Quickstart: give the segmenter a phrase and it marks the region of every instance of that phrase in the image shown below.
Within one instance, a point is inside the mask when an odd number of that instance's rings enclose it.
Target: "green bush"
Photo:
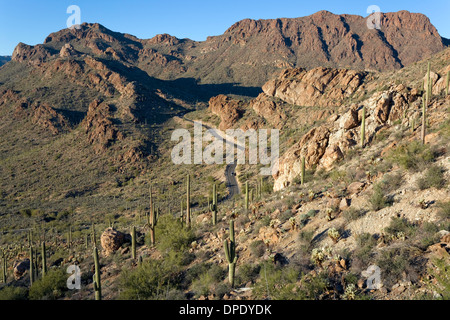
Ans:
[[[354,221],[359,219],[363,217],[364,216],[366,212],[362,209],[359,209],[351,207],[350,208],[344,211],[343,214],[344,219],[348,222]]]
[[[250,250],[253,256],[257,258],[262,257],[264,254],[266,250],[266,246],[262,240],[254,240],[250,245]]]
[[[183,225],[179,220],[170,215],[162,215],[158,220],[155,233],[156,241],[156,245],[159,251],[165,256],[173,254],[183,255],[188,251],[188,249],[195,238],[193,230],[185,227]],[[146,243],[150,245],[150,236],[149,233],[146,237]]]
[[[40,279],[34,282],[29,291],[29,296],[30,300],[55,300],[64,296],[65,291],[67,291],[67,275],[63,269],[58,269],[54,270],[51,270],[44,276]]]
[[[438,260],[440,259],[434,259],[433,264],[435,268],[429,268],[429,273],[437,280],[434,282],[430,282],[429,286],[432,291],[439,294],[438,300],[450,300],[450,266],[444,259]]]
[[[255,285],[253,292],[258,299],[269,298],[275,300],[295,300],[299,296],[294,290],[299,279],[299,272],[295,268],[283,267],[276,267],[271,263],[265,263],[261,266],[259,279]]]
[[[406,236],[410,237],[414,235],[417,229],[416,225],[410,222],[405,218],[391,217],[391,221],[389,226],[385,228],[386,233],[387,233],[394,236],[400,233],[402,233]]]
[[[23,287],[19,287],[9,286],[7,287],[3,287],[0,291],[0,301],[23,300],[26,300],[28,296],[28,290]]]
[[[438,204],[439,208],[438,215],[441,219],[450,219],[450,201],[446,201],[448,202],[441,202]]]
[[[206,296],[213,293],[217,295],[218,286],[225,278],[226,274],[226,270],[218,265],[212,265],[209,269],[201,274],[197,278],[193,280],[191,288],[197,297],[203,296],[201,295]]]
[[[375,264],[380,267],[383,275],[383,283],[389,287],[401,280],[406,276],[407,280],[414,282],[419,280],[419,275],[423,270],[426,262],[425,258],[420,259],[421,250],[411,247],[397,247],[381,251]]]
[[[252,264],[242,264],[244,265],[240,265],[237,272],[236,281],[237,284],[244,285],[249,282],[255,282],[259,276],[260,270],[261,270],[261,266],[260,265]]]
[[[120,299],[129,300],[150,300],[165,299],[165,293],[176,285],[173,278],[179,270],[166,260],[151,260],[143,263],[136,269],[131,271],[127,269],[124,269],[119,279],[120,289]]]
[[[413,141],[413,142],[400,146],[389,153],[388,158],[395,163],[408,170],[416,171],[420,170],[424,168],[434,161],[437,155],[436,150],[429,147],[430,146],[424,145],[418,141]]]
[[[382,184],[376,184],[373,189],[373,192],[370,198],[369,197],[369,202],[373,211],[378,211],[388,206],[389,204],[387,197],[386,197],[383,189]]]
[[[444,175],[445,171],[444,167],[438,166],[431,166],[426,172],[423,177],[419,178],[417,181],[417,187],[421,190],[423,190],[428,189],[433,187],[439,189],[440,189],[444,188],[447,184],[447,182]]]

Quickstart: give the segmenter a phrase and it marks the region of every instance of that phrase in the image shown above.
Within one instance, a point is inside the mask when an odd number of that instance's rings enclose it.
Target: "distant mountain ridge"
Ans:
[[[11,60],[11,56],[0,56],[0,66],[1,66],[10,61]]]
[[[151,39],[140,39],[131,35],[114,32],[98,24],[83,24],[80,30],[65,29],[48,36],[43,44],[23,50],[23,45],[18,46],[13,55],[13,60],[20,61],[30,58],[56,55],[67,42],[82,53],[106,57],[131,64],[146,72],[150,76],[166,80],[182,78],[192,78],[204,83],[238,83],[245,86],[261,86],[276,72],[285,68],[295,67],[314,68],[319,66],[362,70],[381,71],[394,70],[428,57],[444,49],[449,41],[441,37],[426,15],[405,11],[381,14],[381,30],[368,29],[366,18],[355,15],[336,15],[327,11],[321,11],[308,17],[264,20],[245,19],[234,24],[223,35],[208,37],[206,41],[200,42],[187,39],[180,39],[166,34],[158,35]],[[21,54],[17,51],[29,51]]]

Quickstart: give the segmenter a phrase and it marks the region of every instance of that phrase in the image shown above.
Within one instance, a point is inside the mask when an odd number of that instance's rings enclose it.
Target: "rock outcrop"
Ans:
[[[281,129],[286,119],[286,115],[279,106],[266,95],[262,93],[255,99],[250,102],[250,107],[255,111],[257,115],[265,119],[265,121],[272,125],[277,129]]]
[[[278,78],[269,81],[263,86],[263,90],[268,96],[278,98],[290,104],[301,106],[309,106],[338,107],[347,98],[354,94],[359,88],[368,74],[365,72],[359,72],[352,70],[340,69],[342,70],[319,67],[308,71],[302,68],[288,69],[282,72]]]
[[[123,134],[118,130],[111,119],[111,110],[109,105],[98,100],[94,100],[89,106],[88,112],[84,120],[84,128],[90,144],[94,145],[97,151],[103,151],[110,146],[116,141],[124,138]]]
[[[220,117],[221,121],[219,128],[221,130],[226,130],[232,128],[235,123],[242,117],[243,111],[240,106],[240,101],[234,100],[224,95],[220,95],[210,99],[209,104],[209,108],[212,113]]]
[[[400,84],[392,86],[385,91],[375,92],[372,96],[358,104],[352,104],[342,116],[334,115],[326,124],[312,129],[288,150],[280,159],[279,171],[275,176],[274,190],[278,191],[290,185],[301,173],[301,159],[305,157],[307,169],[315,166],[328,170],[332,169],[335,163],[344,158],[345,153],[351,148],[359,143],[360,139],[362,110],[364,105],[366,109],[366,141],[371,141],[377,132],[398,120],[408,121],[402,118],[406,110],[418,112],[414,116],[419,117],[420,103],[416,92]]]

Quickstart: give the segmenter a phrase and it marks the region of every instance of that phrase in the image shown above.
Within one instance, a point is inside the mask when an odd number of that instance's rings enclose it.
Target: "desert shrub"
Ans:
[[[3,287],[0,291],[0,301],[23,300],[26,300],[28,296],[28,291],[26,288],[22,287],[6,286],[7,287]]]
[[[189,247],[195,238],[194,233],[192,229],[185,228],[181,222],[177,219],[170,215],[164,215],[159,218],[156,228],[155,236],[156,238],[156,245],[159,251],[164,255],[174,254],[185,255],[187,252]],[[150,243],[150,239],[149,234],[145,242]]]
[[[376,184],[373,189],[372,195],[370,196],[369,200],[372,210],[377,211],[378,211],[388,206],[389,203],[384,191],[383,188],[382,184]]]
[[[450,219],[450,201],[446,201],[448,202],[441,202],[438,204],[439,208],[438,215],[441,219]]]
[[[253,256],[257,258],[262,257],[264,254],[266,250],[266,247],[263,241],[261,240],[254,240],[250,245],[250,251]]]
[[[429,246],[439,242],[440,238],[440,236],[438,233],[439,229],[440,229],[438,225],[434,223],[430,222],[424,222],[416,233],[416,239],[418,243],[418,245],[421,249],[426,250]]]
[[[206,272],[207,272],[211,265],[210,263],[197,263],[192,265],[188,270],[187,268],[184,278],[184,280],[189,284],[197,278],[202,274]]]
[[[238,229],[243,229],[245,228],[245,224],[246,224],[251,221],[250,220],[248,216],[249,215],[239,215],[235,222],[235,228]]]
[[[406,280],[413,282],[417,282],[427,260],[420,255],[421,251],[415,248],[403,246],[405,247],[396,247],[381,251],[379,256],[376,261],[376,265],[380,267],[384,284],[389,287],[406,277]]]
[[[197,297],[203,296],[201,295],[206,296],[212,293],[216,293],[217,285],[224,280],[226,274],[226,270],[218,265],[213,265],[201,274],[197,278],[193,280],[191,288]]]
[[[417,187],[421,190],[423,190],[428,189],[433,187],[439,189],[440,189],[444,188],[447,184],[447,182],[444,175],[445,171],[444,167],[434,165],[429,168],[426,172],[423,177],[419,178],[417,181]]]
[[[64,296],[65,291],[67,291],[67,276],[63,269],[58,269],[54,270],[51,270],[44,276],[40,279],[34,282],[29,291],[29,296],[30,300],[55,300]]]
[[[161,261],[157,260],[152,260],[146,261],[140,265],[134,270],[124,269],[119,279],[119,284],[121,289],[120,294],[120,299],[129,300],[148,300],[164,298],[167,288],[171,288],[173,291],[173,286],[175,286],[175,282],[172,277],[179,269],[174,267],[165,259]]]
[[[244,265],[240,265],[236,273],[236,283],[242,285],[244,285],[249,282],[255,282],[259,276],[261,268],[261,266],[256,264],[242,264]]]
[[[397,236],[399,233],[403,234],[407,237],[410,237],[414,235],[417,229],[417,225],[414,224],[409,221],[405,218],[391,217],[391,221],[389,226],[385,228],[385,232],[393,236]]]
[[[398,147],[398,148],[391,150],[387,158],[405,169],[415,171],[421,170],[434,161],[437,155],[436,149],[433,149],[426,145],[424,145],[418,141],[414,141],[412,142]]]
[[[350,208],[344,211],[343,214],[344,219],[348,222],[354,221],[359,219],[363,217],[364,216],[366,212],[362,209],[351,207]]]
[[[308,231],[302,230],[299,234],[299,246],[300,250],[304,253],[309,252],[311,248],[312,240],[314,236],[315,231],[313,230]]]
[[[372,235],[368,233],[357,234],[355,238],[357,243],[357,249],[353,252],[353,256],[355,260],[357,260],[355,264],[359,264],[363,268],[367,267],[372,260],[374,256],[373,250],[377,243],[377,239]]]
[[[429,285],[431,291],[435,292],[439,295],[436,299],[443,300],[450,300],[450,265],[443,259],[434,259],[433,262],[434,268],[430,268],[428,273],[434,277],[436,281],[434,282],[430,282]]]
[[[398,189],[402,184],[403,182],[403,178],[402,174],[398,172],[399,173],[388,174],[384,175],[382,182],[382,186],[384,191],[387,192],[391,192]]]
[[[275,300],[295,300],[298,296],[294,289],[299,278],[299,272],[293,268],[287,267],[275,267],[273,263],[264,262],[261,267],[259,279],[255,285],[253,291],[255,295],[258,299],[269,298]]]
[[[328,276],[325,272],[321,272],[315,277],[309,275],[305,276],[301,279],[300,288],[297,293],[297,299],[302,300],[319,300],[324,293],[328,291],[330,284]]]
[[[291,210],[287,210],[285,211],[280,215],[279,219],[281,223],[287,222],[286,221],[293,216]]]

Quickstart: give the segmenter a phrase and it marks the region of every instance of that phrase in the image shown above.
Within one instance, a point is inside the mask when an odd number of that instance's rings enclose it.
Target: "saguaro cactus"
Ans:
[[[245,208],[247,212],[249,208],[249,190],[248,181],[246,181],[245,186]]]
[[[217,195],[216,184],[213,185],[212,203],[210,207],[210,209],[212,212],[212,221],[213,225],[216,225],[217,223]]]
[[[427,106],[430,102],[432,93],[431,74],[431,62],[428,62],[427,75],[427,80],[426,97],[426,102]]]
[[[32,285],[34,283],[35,279],[34,260],[34,251],[32,246],[30,244],[30,271],[29,269],[30,277],[30,285]]]
[[[191,189],[190,180],[190,176],[188,173],[187,178],[187,192],[186,197],[187,195],[186,204],[187,204],[186,211],[186,223],[189,228],[190,226],[191,220],[191,216],[190,199],[190,193]]]
[[[98,251],[97,247],[94,247],[93,252],[95,269],[95,273],[93,277],[93,282],[95,294],[95,300],[101,300],[101,286],[100,269],[98,253]]]
[[[302,157],[301,168],[301,185],[304,185],[305,181],[305,157]]]
[[[7,259],[3,250],[2,252],[2,282],[5,283],[7,282]]]
[[[230,237],[229,241],[225,240],[224,241],[224,248],[226,260],[228,261],[229,267],[229,282],[232,288],[234,286],[235,268],[238,257],[236,255],[236,248],[234,230],[234,221],[230,219]]]
[[[447,72],[446,83],[446,96],[448,96],[449,92],[450,76],[450,71]]]
[[[423,144],[425,144],[426,128],[426,106],[425,99],[423,99],[423,103],[422,118],[422,124],[421,139]]]
[[[151,185],[150,190],[150,214],[146,217],[148,217],[148,223],[150,230],[151,244],[154,245],[156,240],[155,239],[155,230],[157,222],[157,219],[155,209],[153,203],[153,190]]]
[[[45,276],[47,272],[47,261],[46,248],[45,241],[43,241],[41,246],[42,270],[42,276]]]
[[[131,231],[132,245],[132,259],[136,259],[136,228],[137,227],[133,226]]]
[[[366,121],[366,110],[365,106],[363,106],[362,113],[361,131],[361,148],[364,148],[365,143],[365,139]]]

